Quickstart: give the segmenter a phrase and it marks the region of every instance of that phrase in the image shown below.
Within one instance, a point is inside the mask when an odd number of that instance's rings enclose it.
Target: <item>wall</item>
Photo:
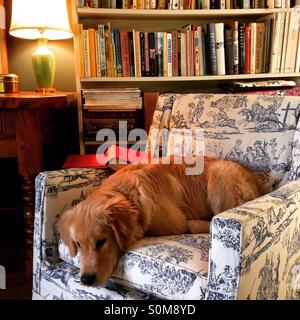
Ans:
[[[17,74],[20,78],[20,84],[21,90],[33,90],[37,87],[31,63],[31,56],[37,47],[36,41],[32,40],[27,40],[14,37],[7,35],[8,56],[9,68],[9,72]],[[57,90],[75,91],[74,55],[73,54],[73,39],[68,40],[54,41],[48,41],[49,48],[55,56],[56,60],[56,72],[54,86]],[[9,31],[11,12],[11,0],[6,0],[5,3],[7,23],[6,21],[7,29]]]

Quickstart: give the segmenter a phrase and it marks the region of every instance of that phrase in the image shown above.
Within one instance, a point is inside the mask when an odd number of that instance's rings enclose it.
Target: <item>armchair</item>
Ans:
[[[171,134],[182,134],[183,128],[203,128],[205,154],[233,160],[253,169],[263,171],[265,195],[241,206],[224,212],[214,217],[208,234],[144,238],[123,254],[113,276],[104,285],[97,287],[87,287],[80,284],[79,267],[80,252],[75,258],[71,257],[66,246],[59,239],[55,225],[61,213],[86,197],[111,173],[108,169],[73,169],[40,173],[36,179],[36,204],[34,238],[33,299],[232,299],[300,299],[300,216],[299,145],[300,126],[298,122],[300,103],[299,97],[272,97],[256,95],[186,94],[163,94],[159,96],[154,110],[153,99],[157,94],[146,94],[145,101],[146,119],[153,118],[149,131],[148,146],[151,151],[156,144],[155,129],[168,128]]]

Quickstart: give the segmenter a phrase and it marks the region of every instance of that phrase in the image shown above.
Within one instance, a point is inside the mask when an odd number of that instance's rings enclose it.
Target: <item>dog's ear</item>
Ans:
[[[107,209],[107,213],[104,219],[107,224],[111,227],[113,231],[118,245],[121,251],[125,251],[129,249],[131,245],[133,245],[139,236],[138,237],[137,231],[139,227],[138,218],[138,213],[137,208],[132,205],[127,199],[125,199],[116,202],[110,205]]]
[[[71,210],[67,210],[69,211],[64,212],[58,222],[57,227],[58,231],[63,242],[68,246],[71,256],[76,256],[77,252],[77,246],[73,239],[72,239],[70,231],[70,224],[72,216],[73,211]]]

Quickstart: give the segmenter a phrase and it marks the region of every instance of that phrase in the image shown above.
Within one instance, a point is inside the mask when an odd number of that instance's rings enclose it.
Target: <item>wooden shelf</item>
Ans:
[[[216,75],[196,76],[192,76],[164,77],[99,77],[81,78],[81,82],[171,82],[186,81],[184,82],[191,81],[212,81],[225,80],[256,79],[262,79],[266,78],[270,79],[281,78],[286,78],[290,77],[291,78],[300,77],[300,72],[296,73],[281,73],[271,74],[267,73],[257,74],[250,74],[228,75],[222,75],[224,76]]]
[[[231,17],[235,18],[251,16],[262,16],[278,12],[290,12],[293,10],[300,10],[298,9],[237,9],[223,10],[219,9],[203,10],[151,10],[135,9],[137,10],[129,9],[116,9],[94,8],[77,8],[78,18],[85,19],[121,19],[125,20],[132,19],[150,20],[161,19],[169,20],[192,19],[215,18],[222,18]]]

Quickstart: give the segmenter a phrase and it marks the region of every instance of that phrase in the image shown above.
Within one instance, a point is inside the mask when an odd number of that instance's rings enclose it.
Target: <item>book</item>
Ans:
[[[290,19],[290,13],[287,12],[286,14],[284,26],[284,34],[283,39],[282,52],[281,56],[280,67],[279,72],[284,72],[284,68],[285,60],[287,49],[287,43],[289,27]]]
[[[167,1],[165,0],[157,0],[157,9],[166,9],[167,5]]]
[[[85,77],[85,73],[84,66],[85,68],[84,56],[83,39],[83,26],[82,24],[78,24],[78,41],[79,45],[78,45],[80,64],[80,77]],[[0,74],[2,73],[6,73],[2,70],[0,70]],[[2,67],[1,63],[2,59],[0,61],[0,67]],[[0,52],[2,51],[1,49]]]
[[[172,44],[172,34],[173,33],[169,32],[167,34],[167,76],[170,77],[172,76]]]
[[[215,26],[215,31],[216,47],[217,67],[217,69],[218,75],[224,75],[226,74],[225,69],[225,60],[224,41],[224,23],[216,23]]]
[[[155,34],[154,32],[150,32],[149,35],[149,60],[150,76],[156,76],[157,74],[157,66],[156,51]]]
[[[111,29],[111,36],[112,52],[112,75],[113,77],[117,77],[117,66],[116,51],[116,47],[115,34],[113,29]]]
[[[141,69],[141,56],[140,37],[140,32],[135,30],[133,30],[133,37],[134,55],[134,63],[135,75],[136,77],[140,77],[142,76]]]
[[[117,75],[118,77],[122,77],[123,74],[122,69],[122,55],[121,48],[120,31],[115,29],[113,30],[114,34],[114,37],[116,45],[115,49],[116,51],[116,63]]]
[[[202,0],[202,9],[206,9],[206,10],[210,9],[210,0]]]
[[[277,63],[278,58],[278,54],[279,42],[282,40],[279,38],[281,23],[281,16],[282,18],[281,12],[275,15],[275,23],[274,32],[271,50],[272,50],[270,60],[270,68],[269,72],[272,73],[276,73]]]
[[[275,72],[278,73],[280,72],[281,62],[282,53],[284,38],[284,30],[286,17],[286,13],[282,11],[281,16],[279,32],[279,36],[278,34],[280,40],[278,41],[278,45],[277,52],[278,50],[278,55],[276,63]]]
[[[101,76],[106,76],[106,56],[105,51],[106,53],[105,43],[104,26],[105,25],[98,25],[99,39],[99,50],[100,54],[101,72]]]
[[[245,74],[250,74],[251,55],[251,29],[250,25],[246,25],[245,30]]]
[[[207,69],[206,54],[207,56],[207,35],[204,31],[202,34],[202,41],[203,57],[203,74],[206,75],[208,74]]]
[[[99,47],[99,34],[98,30],[95,30],[95,48],[96,64],[96,75],[97,77],[101,77],[101,65]]]
[[[156,44],[157,50],[157,61],[158,67],[157,65],[158,76],[163,77],[164,73],[163,68],[163,32],[157,32],[157,36],[156,38],[157,46]]]
[[[233,58],[234,70],[234,74],[238,74],[239,72],[239,42],[238,25],[238,21],[234,21],[231,25],[233,34]]]
[[[108,23],[104,30],[105,43],[106,57],[106,64],[107,70],[106,72],[108,77],[112,77],[113,75],[113,57],[112,46],[111,35],[111,31],[110,24]]]
[[[213,23],[208,23],[207,26],[208,46],[209,60],[209,74],[212,75],[216,75],[218,74],[217,65],[216,46],[215,29],[215,24]]]
[[[145,76],[146,72],[145,74],[145,36],[144,32],[140,32],[140,48],[141,64],[141,75],[144,76]]]
[[[128,31],[126,30],[121,30],[120,33],[121,52],[122,68],[122,73],[123,77],[130,77],[130,61],[129,48]]]
[[[239,72],[240,74],[244,74],[245,72],[245,34],[244,32],[246,24],[241,22],[241,23],[238,24],[238,28],[239,46]]]
[[[199,54],[198,58],[199,60],[199,76],[204,75],[203,57],[204,52],[203,48],[202,37],[202,27],[200,26],[197,27],[198,36],[199,50]]]
[[[225,60],[226,74],[230,75],[234,74],[233,54],[233,33],[231,28],[229,24],[225,25]]]
[[[300,13],[297,11],[292,11],[291,14],[290,21],[290,25],[288,35],[288,44],[292,43],[296,45],[291,46],[292,45],[288,45],[285,62],[285,72],[294,72],[295,70],[295,63],[297,54],[297,50],[298,46],[295,44],[297,44],[299,35],[299,21]]]
[[[144,35],[144,47],[145,65],[145,76],[150,76],[150,64],[149,47],[149,32],[145,32]]]
[[[251,33],[251,48],[250,52],[251,56],[250,63],[250,72],[251,74],[255,74],[256,68],[256,36],[257,24],[255,23],[250,23]]]
[[[181,76],[187,76],[187,61],[186,44],[186,34],[185,32],[181,32]]]
[[[258,22],[256,25],[256,52],[255,69],[255,73],[262,73],[263,71],[263,64],[264,52],[263,54],[264,47],[264,43],[265,27],[265,23],[263,22]]]
[[[89,45],[89,41],[88,30],[83,30],[82,35],[83,39],[83,43],[84,61],[84,75],[85,77],[89,77],[91,76],[90,63]]]
[[[167,32],[163,32],[163,67],[164,77],[167,77],[168,75],[168,45]]]
[[[89,46],[90,65],[90,69],[91,77],[95,77],[97,76],[96,59],[95,40],[95,29],[91,28],[88,28],[88,34],[89,42],[88,40]]]

